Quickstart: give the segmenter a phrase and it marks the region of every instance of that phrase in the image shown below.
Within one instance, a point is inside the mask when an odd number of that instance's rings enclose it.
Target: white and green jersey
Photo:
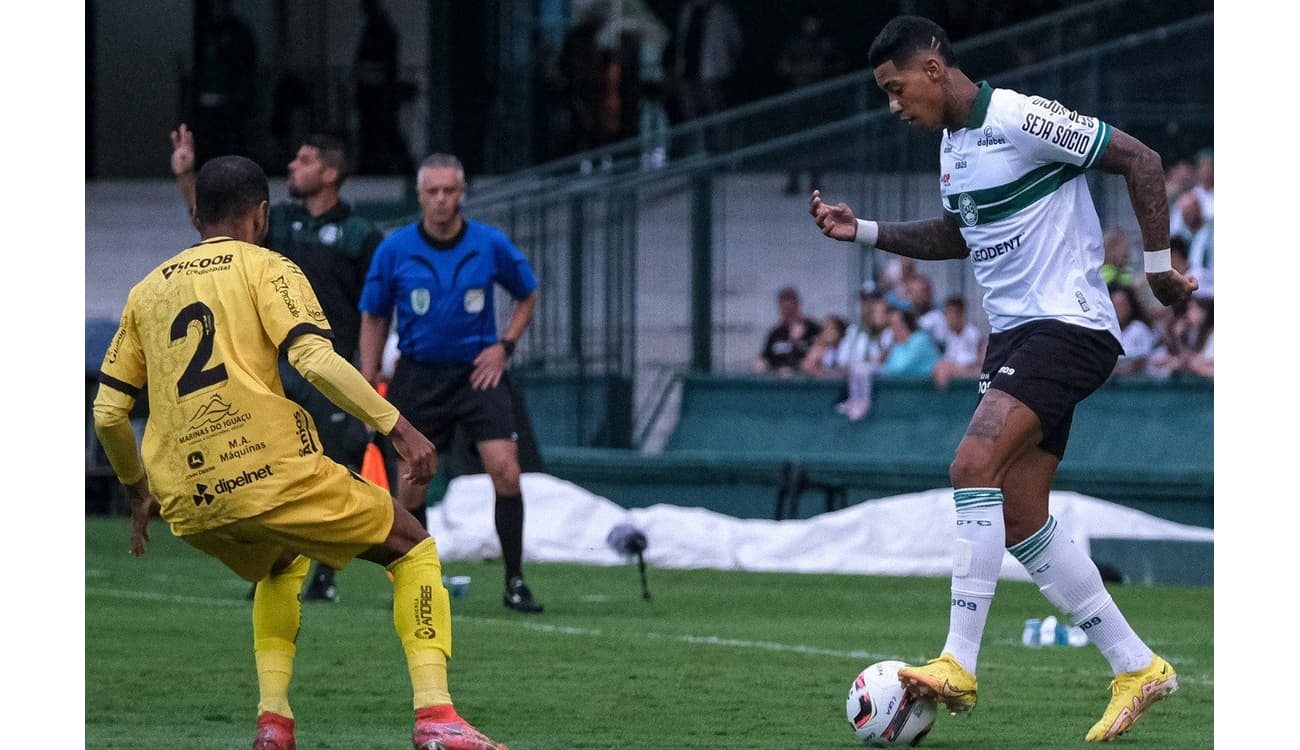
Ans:
[[[1120,331],[1107,288],[1099,272],[1104,258],[1101,226],[1083,172],[1096,165],[1109,144],[1111,126],[1093,117],[1083,116],[1050,99],[993,88],[983,81],[966,127],[950,134],[945,128],[941,144],[941,192],[944,210],[956,220],[969,250],[975,278],[984,290],[983,304],[993,332],[1004,331],[1031,321],[1050,319],[1097,330],[1108,330],[1119,340]]]

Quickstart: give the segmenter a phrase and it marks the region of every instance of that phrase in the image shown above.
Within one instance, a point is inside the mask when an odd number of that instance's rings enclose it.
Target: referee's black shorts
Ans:
[[[461,425],[474,443],[497,439],[517,440],[517,429],[514,422],[512,399],[505,372],[496,386],[483,390],[475,390],[469,380],[475,366],[471,363],[422,363],[403,357],[398,360],[389,387],[388,398],[404,417],[432,442],[440,453],[448,451],[457,424]]]
[[[1049,320],[1031,322],[1006,331],[991,334],[979,382],[980,399],[990,387],[1005,392],[1028,406],[1039,418],[1043,433],[1040,447],[1059,458],[1063,458],[1076,405],[1107,381],[1123,348],[1110,332]]]

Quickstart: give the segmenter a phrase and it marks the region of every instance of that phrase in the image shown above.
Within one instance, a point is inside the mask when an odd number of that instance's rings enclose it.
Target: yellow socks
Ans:
[[[388,566],[394,585],[393,615],[395,628],[406,653],[413,691],[414,708],[451,703],[447,682],[447,660],[451,654],[451,618],[448,592],[442,585],[441,566],[434,541],[431,537],[418,544],[400,559]]]
[[[299,594],[310,567],[309,560],[299,555],[285,572],[265,578],[257,584],[253,602],[252,615],[255,661],[258,674],[259,692],[258,713],[272,712],[289,718],[293,717],[288,701],[288,690],[293,670],[297,636],[301,619],[301,605]]]

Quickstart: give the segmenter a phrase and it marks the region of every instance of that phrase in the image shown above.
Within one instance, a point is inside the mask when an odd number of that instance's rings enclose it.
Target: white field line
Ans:
[[[842,659],[864,664],[886,659],[898,659],[914,664],[926,662],[926,656],[901,657],[896,654],[877,653],[864,650],[836,650],[808,645],[727,638],[712,635],[668,634],[649,632],[634,632],[542,623],[522,620],[460,615],[454,615],[454,621],[521,629],[556,636],[676,642],[685,644],[820,656]],[[204,597],[182,596],[149,592],[92,587],[86,587],[86,594],[118,598],[234,608],[246,608],[251,606],[247,601]],[[1213,678],[1208,672],[1194,675],[1183,672],[1179,676],[1181,682],[1213,688]],[[1026,667],[1037,672],[1060,672],[1060,666],[1045,664]],[[1011,639],[997,640],[1000,646],[1019,642]],[[1165,655],[1176,664],[1183,660]]]

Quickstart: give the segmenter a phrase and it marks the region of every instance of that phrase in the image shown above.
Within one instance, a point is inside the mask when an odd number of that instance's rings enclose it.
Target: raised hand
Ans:
[[[193,134],[183,122],[177,130],[171,132],[170,137],[173,148],[171,159],[171,168],[174,175],[179,176],[193,172],[195,168],[195,155]]]
[[[848,205],[842,202],[833,206],[823,203],[819,190],[814,190],[810,200],[809,212],[824,235],[841,241],[853,241],[857,233],[856,218]]]

